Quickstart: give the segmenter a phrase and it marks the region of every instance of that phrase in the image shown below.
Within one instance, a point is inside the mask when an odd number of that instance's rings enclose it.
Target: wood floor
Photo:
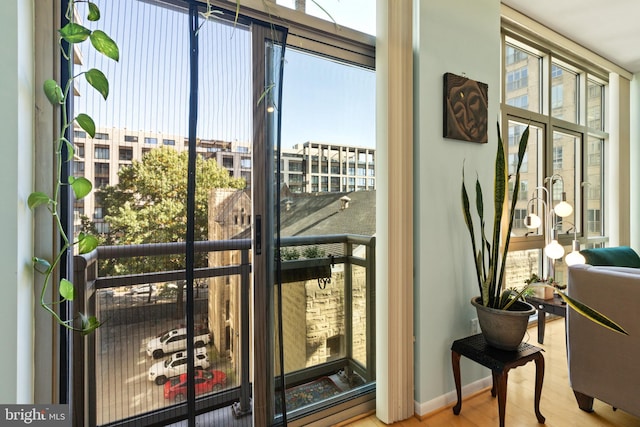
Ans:
[[[611,407],[599,401],[594,402],[594,413],[589,414],[579,409],[568,382],[564,328],[564,319],[547,321],[544,346],[537,343],[537,331],[535,327],[530,328],[525,338],[529,343],[545,348],[545,373],[540,408],[541,413],[546,417],[546,427],[640,427],[640,419],[632,416],[620,410],[613,411]],[[490,391],[487,390],[463,401],[460,415],[454,416],[450,406],[421,421],[414,417],[391,425],[397,427],[482,427],[499,425],[497,400],[491,397]],[[535,375],[535,364],[531,362],[524,366],[512,369],[509,373],[505,423],[507,427],[533,427],[538,426],[533,407]],[[346,425],[353,427],[374,427],[387,426],[372,415]]]

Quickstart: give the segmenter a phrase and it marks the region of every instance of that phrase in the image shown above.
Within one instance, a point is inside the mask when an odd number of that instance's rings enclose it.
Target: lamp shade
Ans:
[[[534,213],[529,213],[525,218],[524,223],[527,228],[532,229],[536,229],[540,227],[541,223],[541,219]]]
[[[553,239],[544,249],[544,252],[547,257],[551,259],[557,259],[561,258],[564,254],[564,248],[559,244],[557,240]]]
[[[572,206],[567,202],[565,201],[560,201],[554,208],[554,212],[560,217],[566,217],[572,214],[573,210]]]
[[[578,264],[585,264],[586,260],[584,256],[577,251],[572,251],[572,252],[568,254],[565,258],[565,263],[569,266],[575,265]]]

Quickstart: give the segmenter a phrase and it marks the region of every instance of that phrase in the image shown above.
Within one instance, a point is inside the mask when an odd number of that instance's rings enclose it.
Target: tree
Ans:
[[[114,186],[108,186],[98,192],[105,215],[104,219],[109,225],[109,232],[103,236],[103,243],[110,245],[126,245],[185,241],[187,217],[186,209],[188,152],[177,152],[174,148],[162,147],[150,151],[137,161],[119,171],[119,183]],[[226,169],[219,166],[215,159],[206,160],[198,156],[196,163],[195,226],[195,241],[208,239],[208,199],[211,188],[229,188],[242,189],[246,186],[245,180],[231,177]],[[147,271],[159,271],[185,268],[184,255],[167,257],[145,257],[143,269]],[[113,274],[141,273],[140,260],[123,260],[107,262],[100,273]],[[196,262],[201,266],[206,265],[206,255],[197,257]]]

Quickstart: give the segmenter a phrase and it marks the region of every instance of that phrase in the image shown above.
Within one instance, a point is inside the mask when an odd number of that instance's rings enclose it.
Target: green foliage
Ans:
[[[124,167],[119,171],[119,181],[117,185],[106,187],[99,192],[106,221],[109,225],[109,232],[105,237],[105,243],[112,245],[124,245],[165,242],[177,242],[184,241],[186,233],[187,212],[186,208],[188,151],[180,152],[168,147],[160,147],[149,152],[139,161],[134,161],[130,166]],[[231,177],[226,169],[220,167],[215,159],[206,160],[199,157],[196,162],[195,227],[195,240],[208,240],[208,199],[211,190],[215,188],[228,188],[241,189],[245,187],[245,180]],[[185,261],[183,255],[169,258],[148,258],[145,262],[145,268],[161,270],[181,267]],[[124,260],[103,271],[114,274],[135,273],[134,260]],[[200,258],[199,263],[203,264],[204,260]]]
[[[304,257],[309,259],[314,258],[321,258],[325,256],[325,251],[317,246],[311,246],[309,247],[305,247],[302,252],[302,254]]]
[[[95,123],[91,117],[83,113],[72,119],[68,116],[67,103],[73,94],[73,83],[77,76],[73,76],[73,63],[68,60],[68,74],[72,76],[62,85],[52,79],[47,79],[43,85],[44,94],[54,108],[58,110],[61,120],[60,132],[55,142],[55,163],[57,174],[53,193],[50,197],[46,192],[36,191],[29,195],[27,202],[30,209],[35,209],[41,206],[47,206],[62,241],[61,246],[51,261],[37,256],[32,257],[33,269],[44,276],[44,281],[40,296],[40,304],[61,325],[71,330],[80,332],[84,335],[91,333],[101,324],[95,317],[80,313],[76,319],[62,319],[55,309],[57,305],[65,301],[72,301],[76,295],[73,283],[65,278],[59,278],[58,289],[61,299],[49,302],[45,300],[47,289],[56,278],[57,268],[64,254],[77,244],[79,253],[89,253],[97,247],[98,241],[96,237],[82,232],[75,241],[69,239],[60,220],[59,205],[62,188],[69,185],[77,200],[87,196],[92,190],[92,183],[84,177],[63,176],[61,164],[73,158],[73,146],[65,137],[66,132],[76,123],[91,136],[95,136]],[[68,59],[72,58],[74,44],[81,43],[89,39],[96,50],[109,58],[118,61],[119,55],[117,44],[100,30],[93,31],[73,21],[75,6],[75,0],[69,0],[66,16],[70,22],[59,30],[60,38],[68,43],[66,47],[60,42],[61,54]],[[102,72],[95,68],[84,73],[87,81],[106,99],[109,91],[108,80]],[[88,21],[96,21],[100,20],[100,9],[93,3],[89,2]],[[64,151],[68,154],[63,158]],[[78,322],[74,327],[74,320]]]
[[[281,256],[281,258],[283,261],[299,259],[300,255],[299,251],[295,248],[293,248],[283,247],[280,252]]]

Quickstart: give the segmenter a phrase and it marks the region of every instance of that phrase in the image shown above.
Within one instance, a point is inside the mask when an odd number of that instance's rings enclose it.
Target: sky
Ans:
[[[189,69],[188,56],[188,19],[183,11],[156,8],[148,3],[128,0],[96,0],[102,12],[102,19],[96,24],[84,22],[89,27],[102,29],[116,41],[120,47],[121,61],[117,63],[96,54],[90,46],[83,46],[83,71],[93,66],[103,71],[109,80],[111,92],[106,102],[81,79],[77,80],[81,96],[76,98],[76,112],[87,112],[93,117],[98,128],[115,127],[188,136]],[[285,58],[282,115],[282,145],[285,149],[308,140],[356,146],[375,146],[375,72],[325,59],[287,48]],[[209,22],[200,29],[200,80],[198,137],[205,139],[250,141],[251,136],[251,73],[249,32],[242,28]],[[358,29],[373,28],[375,0],[318,0],[340,24],[349,17],[359,18],[351,24]],[[308,12],[325,15],[308,0]],[[78,4],[82,16],[83,4]]]

